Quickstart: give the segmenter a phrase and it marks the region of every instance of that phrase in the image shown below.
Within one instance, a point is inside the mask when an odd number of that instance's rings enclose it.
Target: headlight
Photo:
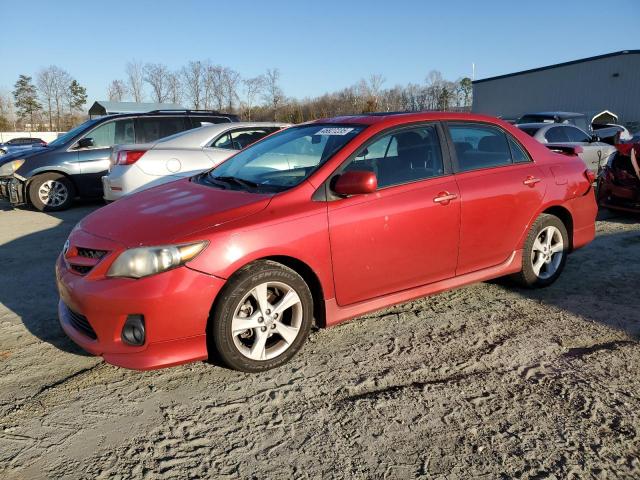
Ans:
[[[138,248],[129,249],[120,254],[108,270],[107,276],[112,277],[122,277],[139,278],[159,273],[178,267],[195,258],[207,245],[206,241],[188,244]]]
[[[11,176],[25,161],[25,159],[19,159],[8,162],[0,167],[0,176]]]

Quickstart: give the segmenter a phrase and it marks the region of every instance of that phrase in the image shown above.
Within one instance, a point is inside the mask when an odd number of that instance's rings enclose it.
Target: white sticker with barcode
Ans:
[[[326,127],[314,134],[317,135],[345,135],[354,130],[353,128],[341,127]]]

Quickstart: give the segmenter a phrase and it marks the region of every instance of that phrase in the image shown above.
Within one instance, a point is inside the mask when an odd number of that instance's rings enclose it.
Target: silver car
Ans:
[[[550,123],[528,123],[526,124],[518,124],[516,126],[543,144],[566,146],[580,146],[583,151],[579,155],[590,170],[597,174],[603,166],[607,164],[609,157],[616,152],[616,147],[603,142],[596,135],[592,136],[575,126],[566,124]]]
[[[104,197],[106,201],[114,201],[124,196],[166,183],[190,176],[214,167],[240,150],[270,134],[290,126],[290,124],[269,122],[234,122],[221,124],[209,125],[168,136],[153,143],[146,144],[118,145],[113,148],[111,159],[111,167],[108,175],[102,177]]]

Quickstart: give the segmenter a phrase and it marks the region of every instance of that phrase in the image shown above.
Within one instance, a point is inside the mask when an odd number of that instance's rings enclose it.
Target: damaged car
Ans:
[[[617,153],[611,157],[609,161],[604,167],[598,179],[597,197],[599,206],[610,209],[640,213],[640,166],[638,158],[640,153],[640,143],[616,145]]]

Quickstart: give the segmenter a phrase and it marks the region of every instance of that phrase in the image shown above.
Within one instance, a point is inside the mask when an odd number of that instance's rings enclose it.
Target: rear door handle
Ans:
[[[540,179],[532,176],[528,176],[523,182],[523,184],[528,186],[533,187],[542,180]]]
[[[455,199],[457,198],[457,194],[452,194],[448,192],[444,191],[439,193],[438,193],[436,197],[432,200],[436,203],[443,205],[447,205],[450,201]]]

